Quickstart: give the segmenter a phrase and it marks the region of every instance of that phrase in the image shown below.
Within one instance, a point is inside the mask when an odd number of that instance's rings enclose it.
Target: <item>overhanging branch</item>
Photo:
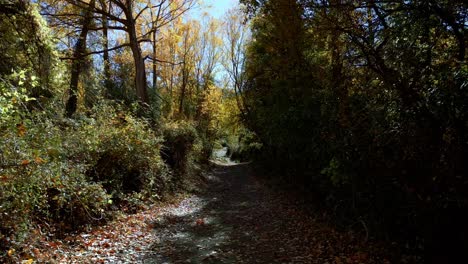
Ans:
[[[176,65],[180,65],[184,63],[182,62],[178,62],[178,63],[162,60],[155,58],[152,57],[148,55],[149,56],[145,56],[144,59],[145,60],[149,59],[149,60],[158,62],[163,63],[169,64],[174,66]]]
[[[64,60],[74,60],[81,59],[90,55],[100,54],[106,52],[115,51],[113,50],[121,49],[121,48],[130,46],[130,44],[128,43],[126,43],[115,47],[103,50],[97,51],[89,52],[77,57],[63,57],[59,59]]]

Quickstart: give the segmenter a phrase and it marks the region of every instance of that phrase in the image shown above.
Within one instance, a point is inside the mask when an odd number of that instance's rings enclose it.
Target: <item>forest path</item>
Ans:
[[[185,199],[177,206],[163,212],[155,222],[156,241],[142,260],[143,263],[333,263],[386,263],[385,259],[377,258],[366,252],[368,249],[375,253],[363,239],[350,233],[340,233],[306,213],[292,200],[274,193],[254,177],[249,165],[245,164],[235,165],[227,165],[217,164],[211,174],[207,176],[207,187],[203,193]]]
[[[280,227],[278,220],[273,217],[273,210],[265,201],[265,195],[262,191],[262,186],[251,176],[249,165],[245,164],[237,165],[226,165],[218,163],[211,174],[207,176],[207,188],[202,194],[191,197],[181,202],[180,206],[163,213],[162,217],[156,225],[156,231],[159,235],[159,240],[151,248],[155,251],[145,257],[144,263],[271,263],[275,262],[275,256],[283,250],[275,244],[268,243],[270,239],[262,230],[272,225]]]
[[[276,191],[269,187],[261,177],[256,177],[249,164],[221,163],[217,161],[213,165],[213,170],[206,173],[197,194],[183,195],[168,204],[156,204],[147,209],[136,214],[123,215],[106,225],[91,229],[84,233],[78,233],[61,240],[45,240],[40,246],[31,250],[38,263],[153,263],[164,264],[191,263],[296,263],[344,264],[367,263],[415,263],[400,259],[387,261],[389,249],[374,242],[366,241],[365,236],[356,234],[350,231],[338,231],[331,225],[322,211],[310,208],[305,209],[304,203],[294,194]]]

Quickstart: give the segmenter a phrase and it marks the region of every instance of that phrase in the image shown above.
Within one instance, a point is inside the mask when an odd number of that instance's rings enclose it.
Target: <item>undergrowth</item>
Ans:
[[[103,223],[110,219],[118,209],[132,213],[142,208],[145,203],[162,199],[180,188],[186,175],[194,175],[200,172],[200,167],[197,163],[197,147],[200,143],[194,126],[187,122],[169,123],[162,130],[154,128],[145,120],[137,117],[130,111],[119,105],[102,103],[84,115],[77,115],[73,119],[59,118],[49,112],[35,113],[28,113],[28,119],[19,110],[16,119],[2,122],[0,140],[3,150],[0,154],[0,243],[0,259],[14,259],[13,252],[21,252],[23,244],[34,230],[45,229],[57,236],[63,236],[70,232],[80,230],[87,226]],[[165,153],[166,162],[161,158],[161,153]]]

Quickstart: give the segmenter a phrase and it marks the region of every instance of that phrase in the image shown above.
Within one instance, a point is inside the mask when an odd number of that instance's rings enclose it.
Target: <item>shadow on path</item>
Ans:
[[[366,241],[360,236],[348,231],[338,231],[322,220],[320,212],[308,211],[299,205],[297,200],[271,191],[254,177],[248,164],[228,165],[216,164],[212,173],[207,176],[207,188],[203,193],[186,199],[176,207],[166,209],[154,224],[157,239],[152,246],[150,252],[144,256],[143,263],[287,263],[389,263],[383,249]]]
[[[145,256],[144,263],[237,263],[241,262],[252,263],[274,263],[272,252],[263,252],[269,254],[261,254],[258,244],[263,240],[260,233],[261,226],[265,224],[263,217],[270,209],[266,205],[260,186],[251,175],[249,165],[245,164],[227,166],[217,164],[212,174],[208,176],[208,188],[203,194],[191,197],[183,201],[177,208],[173,208],[164,213],[162,218],[158,219],[155,224],[156,231],[159,235],[160,240],[155,242],[152,248],[154,252]]]

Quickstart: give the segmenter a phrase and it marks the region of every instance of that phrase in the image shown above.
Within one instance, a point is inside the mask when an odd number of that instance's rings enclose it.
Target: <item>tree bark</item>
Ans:
[[[152,30],[153,30],[152,37],[153,60],[152,63],[152,76],[153,82],[152,80],[153,89],[156,93],[157,87],[157,60],[156,62],[157,54],[157,37],[158,27],[157,23],[158,23],[160,18],[162,7],[162,2],[160,6],[159,6],[156,18],[153,16],[153,12],[151,10]]]
[[[178,114],[181,119],[185,117],[184,108],[184,103],[187,90],[188,81],[189,75],[187,67],[188,59],[187,59],[190,47],[188,42],[189,40],[189,32],[185,32],[184,41],[184,49],[182,73],[182,78],[181,91],[179,101],[179,109]]]
[[[133,55],[135,67],[135,82],[136,92],[138,99],[140,103],[149,104],[149,98],[147,90],[145,63],[144,60],[138,39],[136,29],[136,22],[133,16],[132,11],[132,0],[127,0],[127,8],[125,14],[127,18],[127,23],[130,46]]]
[[[153,82],[152,81],[153,89],[156,93],[157,87],[157,64],[156,60],[157,54],[156,39],[157,33],[156,29],[155,29],[152,35],[153,39],[152,38],[153,44],[153,55],[152,68],[153,72],[152,76]]]
[[[188,74],[185,72],[187,71],[185,67],[186,67],[186,63],[184,58],[184,64],[182,72],[182,81],[180,98],[179,105],[179,118],[183,118],[184,116],[184,103],[187,85]]]
[[[78,95],[78,89],[79,79],[83,66],[85,60],[84,55],[86,52],[86,45],[88,32],[91,25],[92,19],[92,15],[91,8],[93,8],[96,0],[92,0],[90,4],[90,8],[84,11],[85,13],[82,22],[82,29],[79,37],[75,46],[74,54],[74,58],[75,58],[72,62],[71,77],[69,89],[69,96],[68,100],[66,104],[66,116],[71,117],[75,113],[77,109]]]
[[[104,79],[105,77],[104,83],[105,87],[108,93],[111,88],[111,83],[110,62],[109,51],[108,30],[108,20],[107,16],[103,15],[102,16],[103,38],[103,51],[104,49],[103,55]],[[104,10],[108,11],[108,8],[105,1],[101,1],[102,7]]]

